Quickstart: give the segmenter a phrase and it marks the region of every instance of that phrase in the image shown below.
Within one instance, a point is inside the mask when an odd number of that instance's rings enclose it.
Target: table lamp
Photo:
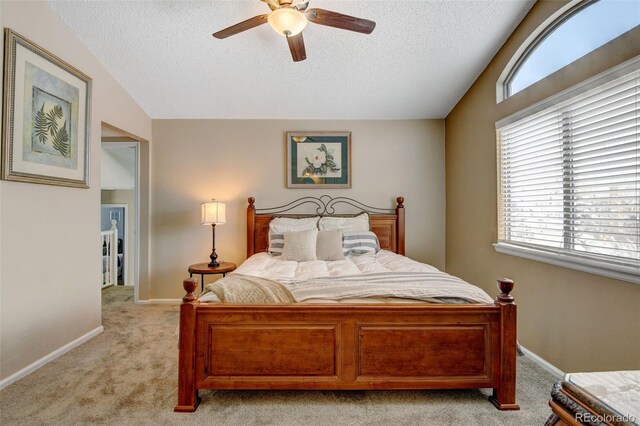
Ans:
[[[207,265],[210,267],[215,267],[219,266],[215,246],[215,226],[218,224],[222,224],[226,223],[225,212],[225,204],[212,199],[210,202],[205,202],[201,204],[201,223],[204,225],[211,225],[212,229],[212,251],[210,255],[211,262]]]

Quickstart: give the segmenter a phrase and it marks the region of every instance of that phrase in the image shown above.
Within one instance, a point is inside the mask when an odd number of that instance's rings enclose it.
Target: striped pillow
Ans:
[[[273,256],[281,256],[284,248],[284,233],[275,234],[277,233],[269,233],[269,243],[268,252]]]
[[[343,250],[344,256],[349,256],[360,255],[368,253],[378,253],[380,246],[376,234],[370,231],[354,231],[352,232],[343,232]]]

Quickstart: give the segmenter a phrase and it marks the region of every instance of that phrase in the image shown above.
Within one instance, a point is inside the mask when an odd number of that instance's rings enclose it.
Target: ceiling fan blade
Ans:
[[[373,21],[350,16],[323,9],[314,8],[306,11],[305,13],[309,21],[313,22],[320,25],[323,25],[346,30],[369,34],[374,30],[376,23]]]
[[[263,24],[267,22],[268,14],[262,14],[249,19],[239,23],[217,32],[212,34],[214,38],[223,39],[255,27]]]
[[[287,37],[287,41],[291,52],[292,57],[294,62],[298,62],[306,59],[306,52],[302,32],[294,36]]]
[[[279,4],[278,0],[260,0],[265,3],[269,6],[271,10],[275,10],[275,9],[279,8],[280,4]]]

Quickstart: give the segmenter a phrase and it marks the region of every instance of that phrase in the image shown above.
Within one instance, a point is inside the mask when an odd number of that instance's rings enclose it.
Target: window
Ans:
[[[628,31],[640,25],[640,0],[588,0],[579,3],[561,15],[550,24],[545,27],[522,54],[511,70],[504,81],[504,94],[508,97],[522,90],[589,53]]]
[[[632,65],[633,72],[622,67],[497,123],[499,161],[498,234],[497,252],[514,254],[640,283],[640,70],[640,60],[636,59]]]

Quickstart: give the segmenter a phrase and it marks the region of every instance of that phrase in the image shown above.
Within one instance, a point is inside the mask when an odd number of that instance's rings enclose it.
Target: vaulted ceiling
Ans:
[[[274,119],[390,119],[445,118],[535,2],[531,0],[343,1],[311,0],[309,7],[322,8],[375,21],[377,25],[372,34],[365,35],[310,23],[304,31],[307,59],[296,64],[292,61],[285,38],[264,25],[223,40],[213,39],[212,33],[253,16],[269,12],[268,5],[257,0],[214,1],[71,1],[49,0],[50,5],[148,114],[153,118]]]

